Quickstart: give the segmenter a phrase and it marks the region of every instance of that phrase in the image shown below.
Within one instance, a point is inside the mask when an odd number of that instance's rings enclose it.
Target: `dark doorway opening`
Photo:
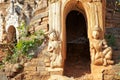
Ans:
[[[81,76],[87,73],[90,73],[90,57],[89,46],[89,42],[87,34],[87,25],[85,19],[85,18],[82,13],[78,12],[80,11],[73,10],[67,15],[66,22],[66,36],[67,40],[66,41],[67,47],[66,58],[64,68],[64,75],[67,76],[71,77],[72,76],[76,78]]]
[[[7,39],[8,43],[15,43],[16,45],[17,41],[16,34],[16,30],[14,26],[11,25],[8,29],[7,35]]]

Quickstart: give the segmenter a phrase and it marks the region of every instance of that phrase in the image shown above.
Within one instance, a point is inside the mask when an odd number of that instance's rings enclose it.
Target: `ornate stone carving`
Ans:
[[[91,53],[91,59],[93,64],[98,65],[104,65],[104,66],[113,64],[114,62],[110,59],[112,59],[112,51],[111,47],[108,47],[107,42],[106,43],[105,39],[101,39],[100,35],[101,33],[101,29],[99,27],[95,27],[92,32],[92,41],[90,45]]]
[[[1,39],[2,43],[7,43],[7,36],[5,28],[5,22],[6,24],[5,17],[2,12],[0,15],[1,15],[2,21],[1,26],[2,26],[1,30],[2,30],[1,34],[2,32],[2,39],[1,37],[2,41]]]
[[[47,50],[50,55],[50,66],[51,68],[56,67],[61,67],[62,63],[62,59],[61,50],[60,52],[61,44],[60,46],[61,41],[59,41],[55,32],[54,31],[50,33],[49,36],[49,40],[48,49]]]
[[[14,10],[15,7],[14,6],[15,0],[9,0],[11,1],[10,4],[10,13],[13,15],[15,11]]]
[[[0,13],[0,42],[2,42],[3,29],[4,22],[4,18],[2,10]]]

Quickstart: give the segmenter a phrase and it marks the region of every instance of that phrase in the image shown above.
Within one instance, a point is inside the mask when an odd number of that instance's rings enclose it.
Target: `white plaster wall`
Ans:
[[[0,0],[0,3],[3,3],[4,1],[5,0]]]
[[[3,20],[0,16],[0,43],[2,40],[2,35],[3,29],[2,28]]]
[[[6,29],[5,27],[7,33],[8,31],[8,30],[11,25],[15,27],[16,31],[16,36],[18,41],[19,34],[17,28],[18,26],[19,28],[18,17],[18,16],[15,12],[13,15],[9,14],[6,16]]]
[[[49,29],[50,32],[54,30],[55,32],[56,30],[58,37],[60,35],[61,31],[61,15],[60,17],[61,13],[61,11],[60,7],[61,9],[60,5],[61,7],[60,1],[58,1],[49,5],[49,21],[50,31]]]
[[[0,43],[2,40],[2,20],[0,18]]]

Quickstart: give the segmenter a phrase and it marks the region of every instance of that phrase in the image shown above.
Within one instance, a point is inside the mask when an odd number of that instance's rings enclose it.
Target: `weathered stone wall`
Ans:
[[[120,78],[120,74],[119,76],[120,70],[120,65],[119,67],[120,63],[120,27],[119,26],[117,27],[106,28],[106,34],[105,32],[106,36],[111,36],[113,37],[109,39],[110,43],[112,40],[114,44],[112,47],[113,51],[113,59],[115,63],[112,68],[113,69],[107,70],[103,73],[103,76],[104,80],[119,80]]]
[[[33,12],[33,16],[31,22],[30,23],[30,27],[29,31],[32,32],[39,31],[37,30],[42,30],[46,32],[47,30],[48,32],[48,26],[49,28],[48,23],[48,14],[49,16],[48,11],[48,0],[44,0],[36,4],[37,5],[39,6],[35,6],[35,8]]]
[[[118,8],[120,7],[115,6],[115,0],[107,0],[106,7],[106,27],[120,27],[120,11],[116,11],[117,7]]]
[[[120,42],[119,44],[120,40],[120,12],[119,11],[115,11],[115,5],[113,4],[115,4],[114,0],[107,0],[106,15],[106,34],[105,32],[106,36],[112,36],[112,38],[108,40],[111,41],[115,41],[113,43],[115,44],[112,46],[113,50],[113,58],[115,62],[115,64],[119,64],[120,59],[119,55],[120,57]]]
[[[35,32],[42,29],[42,30],[46,31],[45,32],[49,30],[49,22],[47,22],[51,20],[48,20],[49,13],[49,9],[52,9],[48,7],[48,0],[41,0],[38,4],[37,2],[35,7],[33,4],[35,3],[31,0],[25,0],[25,4],[26,3],[29,1],[30,4],[33,9],[33,13],[32,18],[30,23],[30,27],[29,31],[32,33],[33,32]],[[115,41],[116,39],[115,48],[113,45],[113,51],[114,49],[113,54],[114,52],[113,57],[114,61],[115,59],[115,64],[119,62],[119,58],[120,54],[119,51],[120,53],[120,42],[119,44],[120,38],[120,31],[119,27],[120,23],[119,20],[120,22],[120,15],[119,15],[120,13],[118,12],[117,12],[113,14],[114,10],[115,9],[110,9],[108,6],[106,9],[107,14],[106,15],[106,34],[111,34],[115,35]],[[26,68],[25,67],[25,71],[33,71],[31,70],[36,71],[40,70],[39,69],[39,66],[37,69],[36,65],[38,64],[34,64],[35,66],[33,67],[34,66],[30,66]],[[42,61],[37,60],[35,61],[33,60],[34,63],[37,62],[37,63],[40,62],[44,62]],[[57,17],[57,14],[53,19],[51,15],[51,19],[53,20],[58,18],[54,18]],[[54,8],[57,6],[54,6],[54,3],[52,8]],[[6,8],[8,7],[4,7],[1,9]],[[56,11],[58,10],[56,9],[55,9]],[[62,16],[60,17],[65,17],[63,16]],[[58,20],[54,21],[57,23],[56,21]],[[113,27],[115,28],[110,28]],[[7,2],[6,4],[8,4]],[[88,9],[87,10],[88,12]],[[51,11],[52,13],[52,10]],[[58,29],[58,26],[57,27]],[[119,28],[116,28],[117,27]],[[36,73],[35,74],[36,76]]]
[[[112,45],[113,43],[114,45],[112,46],[113,50],[113,59],[115,60],[115,64],[118,64],[120,60],[120,42],[119,44],[120,40],[120,28],[118,27],[114,27],[112,28],[107,28],[106,31],[106,36],[112,36],[109,40],[109,41],[113,41]]]
[[[9,0],[10,1],[7,0],[5,3],[4,1],[0,3],[0,10],[2,14],[5,19],[4,23],[5,25],[4,24],[5,28],[6,33],[7,32],[10,26],[14,26],[16,29],[16,37],[18,41],[19,37],[19,32],[17,28],[18,26],[19,28],[21,21],[22,23],[22,19],[26,24],[26,26],[29,26],[31,18],[32,18],[32,12],[34,8],[34,1],[26,0],[24,0],[24,2],[23,4],[22,2],[23,0],[22,0],[18,2],[13,1],[13,2]],[[0,31],[1,35],[0,33],[1,36],[3,32],[1,31]],[[1,22],[0,24],[2,24]]]
[[[120,12],[115,12],[111,9],[107,9],[106,20],[106,27],[120,27]]]
[[[38,31],[39,30],[48,31],[48,11],[45,11],[38,14],[39,15],[34,16],[32,20],[31,19],[30,27],[29,31],[32,32]]]
[[[120,79],[119,72],[120,74],[120,65],[119,67],[120,61],[120,12],[119,11],[115,11],[114,0],[113,1],[112,4],[110,1],[112,1],[113,0],[108,1],[107,3],[106,12],[106,34],[105,32],[106,36],[113,36],[108,40],[113,43],[115,44],[112,46],[113,50],[113,59],[115,62],[114,66],[113,66],[112,70],[104,71],[106,72],[102,74],[104,74],[104,78],[105,80],[109,80],[116,79],[114,80]]]

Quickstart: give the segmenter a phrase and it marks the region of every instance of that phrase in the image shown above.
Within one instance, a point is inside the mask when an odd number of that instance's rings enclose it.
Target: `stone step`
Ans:
[[[8,80],[7,75],[6,77],[5,73],[0,71],[0,80]]]
[[[36,68],[37,72],[40,72],[45,71],[45,67],[43,66],[37,66],[37,70]]]
[[[35,58],[34,58],[30,61],[33,62],[37,62],[41,59]]]
[[[25,71],[37,71],[37,67],[35,66],[27,66],[29,67],[25,67],[24,70]]]
[[[44,76],[42,75],[38,76],[32,76],[32,80],[48,80],[49,78],[49,76],[45,75]]]

